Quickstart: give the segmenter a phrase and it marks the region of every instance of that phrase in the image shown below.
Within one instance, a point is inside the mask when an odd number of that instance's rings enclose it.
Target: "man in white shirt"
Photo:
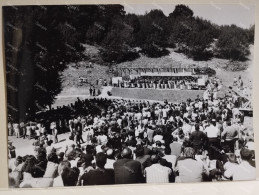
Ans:
[[[220,132],[219,130],[216,126],[216,120],[214,119],[212,119],[210,124],[207,128],[206,126],[205,133],[208,135],[206,136],[210,139],[213,139],[218,138],[219,134],[220,136]]]
[[[146,183],[169,183],[169,177],[172,173],[172,171],[170,168],[163,166],[159,163],[160,161],[160,160],[159,156],[155,155],[154,154],[151,158],[151,162],[154,163],[149,167],[148,167],[144,170],[144,174],[146,178]]]
[[[184,123],[182,127],[183,133],[184,131],[185,136],[189,137],[189,136],[191,132],[192,127],[189,123],[189,120],[186,118],[184,118]]]
[[[231,178],[234,180],[232,181],[249,180],[255,180],[256,178],[256,168],[250,165],[249,162],[251,160],[252,156],[252,151],[248,149],[244,148],[242,148],[240,152],[241,157],[242,161],[239,165],[233,167],[225,171],[224,176],[227,178]]]
[[[220,136],[220,132],[218,128],[216,126],[216,120],[214,119],[212,119],[209,126],[204,131],[208,138],[209,145],[208,146],[208,152],[211,160],[212,159],[217,159],[218,156],[220,151],[220,142],[219,138]]]

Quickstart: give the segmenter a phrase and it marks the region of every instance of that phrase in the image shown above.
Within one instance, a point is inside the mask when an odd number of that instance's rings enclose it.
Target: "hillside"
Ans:
[[[245,86],[252,86],[252,74],[253,50],[253,46],[250,47],[251,54],[248,61],[241,63],[232,62],[229,60],[214,58],[210,60],[206,61],[195,61],[187,57],[183,54],[177,53],[171,49],[169,55],[158,58],[150,58],[142,55],[141,57],[135,60],[121,63],[117,64],[112,67],[114,69],[121,67],[157,67],[155,68],[164,67],[203,67],[207,66],[213,68],[216,72],[216,76],[221,79],[224,86],[226,87],[231,86],[233,82],[233,78],[238,76],[242,76]],[[63,81],[62,86],[63,90],[58,97],[81,96],[86,96],[90,94],[88,90],[90,85],[85,83],[80,85],[79,81],[79,77],[86,77],[91,84],[95,85],[97,79],[105,79],[108,81],[113,75],[109,67],[96,63],[92,63],[92,68],[85,67],[91,62],[85,60],[85,63],[77,63],[80,64],[76,69],[75,64],[69,64],[67,69],[62,73],[62,79]],[[98,49],[93,46],[86,45],[86,50],[97,58],[98,58]],[[236,65],[247,69],[239,71],[234,71]],[[97,86],[95,87],[99,88],[102,86]],[[227,67],[233,67],[232,69]],[[59,99],[57,102],[61,100]]]

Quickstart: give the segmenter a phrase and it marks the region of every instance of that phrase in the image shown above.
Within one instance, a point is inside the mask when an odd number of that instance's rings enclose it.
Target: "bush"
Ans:
[[[213,56],[213,52],[209,50],[205,49],[192,49],[190,52],[189,50],[188,57],[191,57],[193,60],[198,61],[205,61],[210,60]]]
[[[216,75],[216,71],[214,69],[207,67],[209,68],[205,67],[201,67],[203,68],[195,68],[194,70],[196,74],[202,75],[206,75],[207,73],[208,76],[212,76]]]
[[[147,56],[153,58],[157,58],[163,56],[169,55],[170,52],[167,49],[156,46],[158,45],[151,44],[147,44],[149,45],[144,45],[142,48],[141,53],[142,53]]]
[[[101,52],[102,58],[104,62],[113,63],[119,63],[127,61],[132,61],[141,56],[139,54],[138,52],[129,50],[130,51],[118,51],[110,49],[108,49]]]
[[[218,53],[218,57],[226,59],[241,61],[246,61],[249,54],[250,54],[249,47],[249,38],[246,32],[242,29],[241,28],[234,25],[230,25],[232,26],[223,26],[218,40],[216,45]]]
[[[112,95],[111,91],[107,91],[107,95],[109,96],[113,96]]]

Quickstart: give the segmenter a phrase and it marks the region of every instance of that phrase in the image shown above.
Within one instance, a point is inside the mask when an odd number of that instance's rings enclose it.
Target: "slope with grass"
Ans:
[[[69,96],[72,100],[76,96],[84,97],[82,95],[88,96],[90,84],[95,86],[97,89],[101,89],[101,85],[96,85],[96,79],[106,79],[108,82],[113,75],[109,68],[122,68],[139,67],[143,68],[147,67],[152,68],[160,68],[183,67],[208,67],[213,68],[216,72],[216,76],[223,81],[222,82],[225,90],[230,86],[232,86],[234,77],[242,76],[244,82],[244,86],[248,86],[251,92],[252,82],[252,74],[253,52],[253,46],[250,47],[251,54],[248,61],[244,62],[233,62],[229,60],[214,58],[207,61],[195,61],[187,57],[181,53],[177,53],[170,48],[170,55],[157,58],[150,58],[143,55],[138,59],[117,64],[110,67],[106,65],[102,65],[98,50],[99,49],[93,46],[85,45],[86,49],[84,53],[89,54],[90,60],[94,56],[96,62],[86,60],[84,63],[78,63],[79,67],[74,67],[76,64],[69,64],[67,69],[62,74],[63,81],[62,86],[63,90],[59,95],[55,104],[60,105],[60,100],[64,104],[69,101]],[[155,92],[148,90],[144,95],[142,90],[130,90],[120,91],[123,89],[113,89],[113,93],[117,96],[134,98],[147,99],[162,100],[167,99],[176,100],[189,95],[191,99],[197,96],[197,93],[201,95],[201,92],[196,92],[192,93],[180,91],[179,92],[167,90],[167,92],[160,92],[165,95],[159,96],[159,92]],[[79,77],[85,77],[88,79],[88,83],[79,84]],[[89,63],[91,62],[92,68],[88,68]],[[182,93],[182,95],[174,95],[177,93]],[[64,102],[64,96],[68,100]]]

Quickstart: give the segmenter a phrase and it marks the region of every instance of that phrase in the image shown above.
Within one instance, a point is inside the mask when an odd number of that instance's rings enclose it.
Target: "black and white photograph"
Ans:
[[[158,4],[150,2],[150,4],[134,4],[42,5],[10,5],[2,7],[3,18],[4,58],[5,81],[7,101],[7,129],[9,188],[35,188],[102,185],[179,183],[243,181],[256,179],[255,150],[252,97],[253,91],[253,76],[255,20],[255,5],[242,3],[232,4]]]

